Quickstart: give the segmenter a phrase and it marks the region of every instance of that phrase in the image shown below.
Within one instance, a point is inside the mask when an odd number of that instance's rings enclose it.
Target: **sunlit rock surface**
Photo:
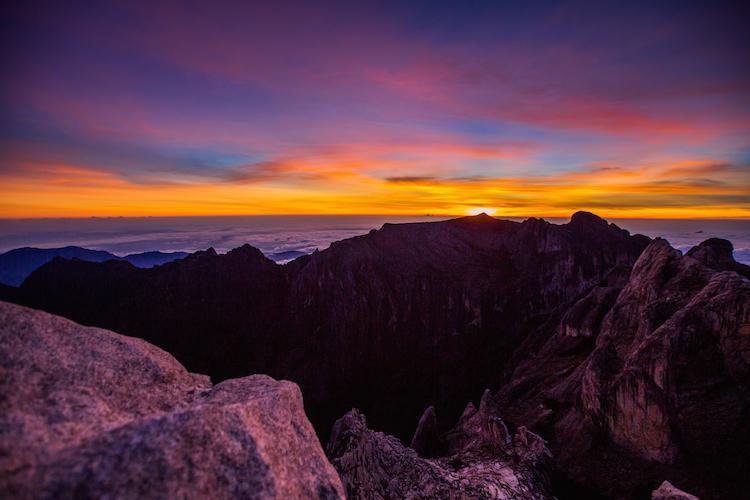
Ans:
[[[304,413],[300,391],[295,384],[261,375],[229,380],[213,386],[206,376],[188,373],[173,357],[145,341],[94,328],[88,328],[49,314],[0,302],[0,496],[27,498],[92,497],[133,498],[343,498],[343,490],[337,474],[327,460]]]

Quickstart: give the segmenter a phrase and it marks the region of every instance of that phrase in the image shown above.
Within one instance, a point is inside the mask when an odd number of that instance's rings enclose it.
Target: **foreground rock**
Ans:
[[[652,500],[699,500],[698,497],[685,492],[675,487],[668,481],[664,481],[660,486],[660,487],[652,492]]]
[[[448,456],[435,459],[420,458],[413,449],[405,447],[395,437],[368,429],[364,415],[356,410],[352,410],[334,424],[327,450],[327,454],[340,474],[349,498],[379,499],[384,498],[501,498],[536,499],[551,498],[547,476],[550,455],[543,440],[522,427],[512,438],[501,421],[488,422],[481,411],[476,413],[473,423],[477,428],[473,439],[466,439],[464,446],[453,450]],[[497,434],[497,427],[505,429],[506,434]]]
[[[338,476],[326,459],[302,407],[302,397],[296,385],[260,375],[231,380],[212,386],[207,376],[188,373],[174,358],[147,342],[95,328],[87,328],[52,315],[0,302],[0,497],[38,498],[83,497],[148,498],[343,498],[343,490]]]

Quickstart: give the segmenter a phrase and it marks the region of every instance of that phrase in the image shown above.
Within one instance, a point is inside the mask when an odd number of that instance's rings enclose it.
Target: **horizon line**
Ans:
[[[273,217],[400,217],[417,217],[442,219],[472,217],[484,214],[497,219],[527,219],[531,218],[544,219],[569,219],[577,212],[587,212],[606,220],[685,220],[726,221],[750,221],[750,216],[720,217],[669,217],[647,216],[603,216],[589,210],[576,210],[567,215],[501,215],[482,212],[474,214],[453,214],[409,213],[400,214],[384,213],[343,214],[331,213],[268,214],[207,214],[187,215],[183,214],[177,215],[101,215],[79,216],[53,216],[31,217],[0,217],[0,221],[72,220],[113,219],[149,219],[208,218]]]

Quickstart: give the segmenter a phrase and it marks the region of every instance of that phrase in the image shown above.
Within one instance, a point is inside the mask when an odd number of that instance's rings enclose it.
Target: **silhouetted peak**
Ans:
[[[489,220],[494,219],[493,217],[489,215],[485,212],[481,212],[481,213],[471,216],[470,217],[476,220]]]
[[[208,249],[204,250],[200,250],[195,252],[191,254],[188,258],[194,258],[213,257],[217,256],[217,253],[213,247],[209,247]]]
[[[750,279],[750,266],[745,265],[735,261],[733,253],[733,245],[730,241],[719,238],[710,238],[689,250],[687,256],[701,262],[702,264],[715,270],[722,271],[729,270],[734,271]]]
[[[552,224],[542,218],[533,217],[529,217],[522,222],[522,224],[531,228],[536,229],[551,225]]]
[[[484,223],[493,222],[497,221],[497,219],[489,215],[485,212],[481,212],[480,214],[463,217],[462,219],[474,223]]]
[[[264,257],[263,253],[257,248],[251,245],[246,243],[239,247],[233,249],[228,252],[227,255],[238,255],[255,256],[259,256]]]
[[[592,213],[584,211],[578,211],[571,216],[570,224],[575,225],[608,225],[607,221],[596,215]]]
[[[688,255],[699,249],[703,249],[710,248],[715,254],[719,258],[723,261],[726,260],[733,260],[733,245],[729,240],[718,238],[709,238],[698,245],[689,251]]]
[[[268,265],[277,266],[278,264],[264,254],[257,248],[249,244],[243,244],[242,246],[232,249],[223,256],[228,262],[234,263],[234,265],[247,265],[264,267]]]
[[[716,271],[734,271],[750,279],[750,267],[735,261],[733,257],[733,246],[731,242],[718,238],[711,238],[687,251],[686,256]],[[655,238],[646,248],[636,262],[632,272],[632,276],[647,275],[657,275],[667,269],[675,267],[682,258],[681,252],[673,248],[668,241],[662,238]]]

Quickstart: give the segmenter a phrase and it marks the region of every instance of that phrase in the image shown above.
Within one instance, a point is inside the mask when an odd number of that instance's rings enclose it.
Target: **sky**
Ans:
[[[484,211],[501,216],[568,216],[576,210],[588,210],[606,217],[750,218],[750,17],[741,2],[486,2],[468,1],[330,2],[137,2],[9,2],[0,16],[3,69],[0,79],[0,218],[254,214],[464,214]]]

